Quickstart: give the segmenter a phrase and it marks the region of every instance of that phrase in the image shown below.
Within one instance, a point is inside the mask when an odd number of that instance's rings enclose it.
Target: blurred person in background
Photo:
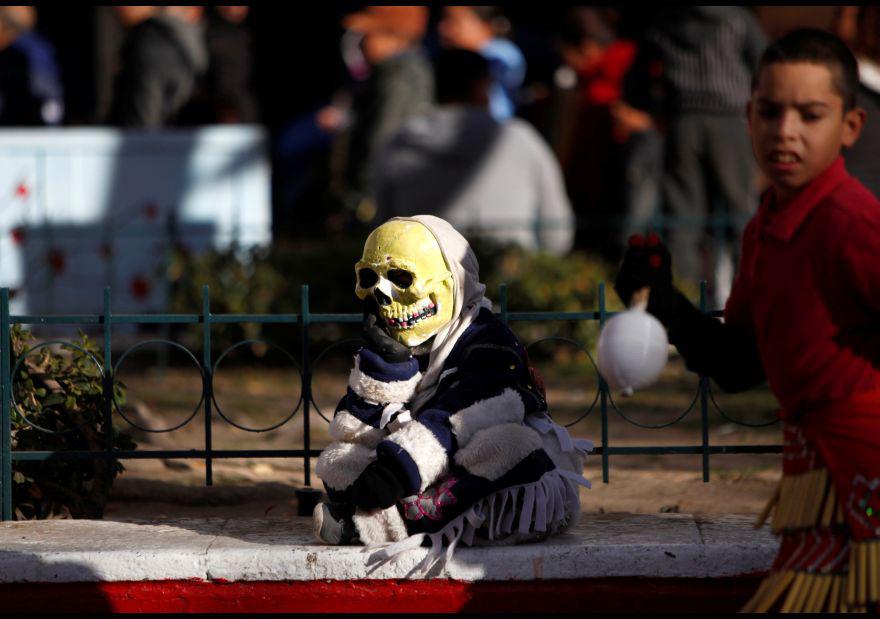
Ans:
[[[489,112],[491,77],[489,64],[482,55],[466,50],[445,50],[438,58],[436,73],[438,108],[428,114],[412,118],[389,140],[380,153],[375,168],[376,198],[380,221],[395,216],[430,214],[444,218],[457,228],[503,243],[513,243],[530,250],[543,250],[562,255],[571,249],[573,235],[573,213],[566,194],[560,168],[550,149],[538,132],[526,122],[515,118],[500,123]]]
[[[647,42],[662,67],[663,111],[666,150],[663,195],[665,205],[677,219],[671,230],[671,248],[679,276],[694,284],[702,279],[709,280],[714,292],[714,303],[722,307],[729,294],[744,224],[757,208],[756,174],[745,114],[752,77],[767,41],[748,8],[729,6],[695,6],[691,7],[665,7],[645,34]],[[714,226],[714,252],[706,242],[713,231],[707,223],[711,214],[728,220],[729,226]]]
[[[154,129],[176,124],[180,112],[192,97],[197,79],[207,69],[208,57],[202,24],[204,8],[199,6],[162,6],[151,9],[147,7],[117,7],[117,13],[124,25],[130,26],[122,52],[122,65],[115,83],[109,122],[124,127]]]
[[[204,21],[204,32],[208,55],[207,70],[199,80],[193,97],[181,113],[182,121],[187,124],[222,124],[255,123],[258,119],[258,108],[252,81],[253,45],[251,30],[246,21],[249,13],[250,6],[216,6],[208,8]]]
[[[564,169],[569,192],[579,218],[577,245],[597,252],[612,262],[620,258],[628,235],[647,226],[659,203],[659,180],[662,157],[662,141],[649,114],[628,103],[628,84],[644,82],[645,76],[632,74],[638,48],[635,42],[618,37],[612,24],[604,12],[594,8],[580,7],[570,10],[559,37],[559,50],[564,62],[555,75],[556,123],[552,130],[554,147]]]
[[[428,9],[422,6],[369,6],[360,11],[349,15],[342,21],[346,31],[343,54],[363,55],[361,65],[349,58],[350,70],[363,80],[355,87],[348,110],[342,105],[330,105],[318,113],[317,124],[326,132],[337,132],[347,129],[343,136],[344,156],[340,157],[337,192],[341,194],[345,211],[354,214],[358,221],[368,223],[374,219],[376,211],[371,184],[374,162],[380,147],[407,119],[430,110],[433,104],[434,88],[431,66],[420,46],[427,27]]]
[[[44,38],[33,30],[37,16],[34,6],[0,6],[0,125],[21,126],[58,125],[62,122],[64,110],[64,98],[59,69],[56,60],[54,47]]]
[[[133,28],[142,22],[152,17],[157,14],[160,8],[159,6],[135,5],[118,5],[113,8],[122,27],[128,30]]]
[[[472,51],[481,54],[489,63],[492,80],[490,88],[489,111],[496,120],[503,121],[515,115],[520,92],[526,73],[526,61],[520,49],[512,42],[506,38],[510,31],[510,23],[498,6],[449,6],[444,8],[443,16],[439,24],[439,33],[444,46]]]
[[[844,151],[847,170],[876,195],[880,197],[880,157],[877,152],[880,147],[880,6],[843,6],[837,8],[832,31],[849,45],[857,59],[859,75],[859,87],[856,104],[866,111],[867,117],[860,138],[856,144]]]

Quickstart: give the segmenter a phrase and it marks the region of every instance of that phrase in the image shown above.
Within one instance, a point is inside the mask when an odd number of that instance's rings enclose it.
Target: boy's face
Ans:
[[[759,167],[772,183],[780,199],[789,200],[836,159],[842,148],[852,146],[858,139],[865,117],[864,111],[857,108],[845,112],[842,96],[835,90],[831,72],[825,65],[803,62],[769,64],[762,69],[748,107],[749,128],[754,153]]]

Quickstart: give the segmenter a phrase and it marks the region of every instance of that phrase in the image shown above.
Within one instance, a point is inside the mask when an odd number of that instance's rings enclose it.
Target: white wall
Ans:
[[[235,241],[242,248],[269,244],[271,236],[270,172],[265,131],[257,126],[226,126],[158,132],[132,132],[105,128],[0,130],[0,286],[14,289],[12,313],[96,313],[102,311],[102,289],[109,284],[113,290],[113,312],[164,311],[167,295],[164,269],[171,241],[171,222],[175,221],[176,238],[190,250],[227,247]]]

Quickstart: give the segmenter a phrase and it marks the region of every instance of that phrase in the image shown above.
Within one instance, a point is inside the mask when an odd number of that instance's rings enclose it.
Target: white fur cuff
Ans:
[[[379,428],[375,428],[363,422],[347,411],[343,410],[337,412],[332,421],[329,429],[331,437],[336,441],[361,444],[373,450],[384,437],[385,432]]]
[[[509,423],[477,431],[466,447],[456,452],[455,461],[473,474],[493,481],[505,474],[529,454],[542,447],[542,441],[538,434],[530,428],[514,423]]]
[[[358,509],[354,515],[353,520],[361,541],[368,546],[376,544],[399,541],[405,539],[408,535],[405,524],[396,506],[393,505],[383,510],[366,511]]]
[[[525,411],[521,396],[514,390],[508,387],[499,395],[476,402],[449,417],[449,421],[456,436],[460,447],[464,447],[476,432],[482,429],[501,424],[511,422],[519,423],[523,421]]]
[[[448,457],[446,451],[431,431],[426,426],[414,420],[390,435],[387,440],[391,441],[407,452],[417,466],[421,481],[419,492],[422,492],[448,470]]]
[[[347,489],[360,475],[373,459],[377,458],[374,450],[360,444],[341,442],[329,444],[323,451],[317,461],[315,471],[316,475],[330,487],[341,491]]]
[[[365,400],[372,403],[383,404],[394,402],[407,402],[412,396],[422,376],[419,371],[407,381],[392,381],[386,382],[375,379],[360,371],[359,364],[359,357],[355,356],[355,366],[350,373],[349,385],[354,392]]]

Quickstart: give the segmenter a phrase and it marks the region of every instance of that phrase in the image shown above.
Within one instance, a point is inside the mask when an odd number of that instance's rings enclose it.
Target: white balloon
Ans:
[[[599,370],[612,390],[621,392],[625,395],[631,395],[635,390],[644,388],[656,381],[665,366],[668,356],[668,341],[665,329],[657,319],[643,309],[636,307],[616,315],[606,322],[599,338],[597,359]]]

